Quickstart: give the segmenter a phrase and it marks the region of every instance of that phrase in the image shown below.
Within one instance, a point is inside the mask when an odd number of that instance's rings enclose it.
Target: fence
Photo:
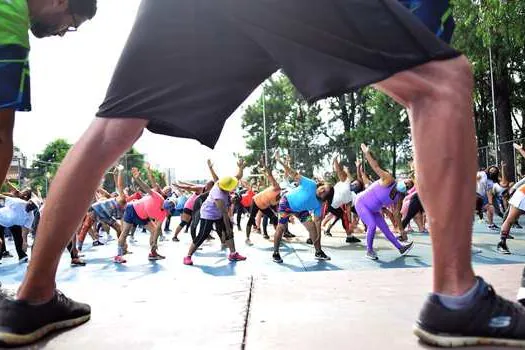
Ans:
[[[492,143],[486,146],[480,147],[478,149],[478,163],[480,169],[490,167],[488,166],[495,165],[500,166],[502,157],[501,156],[501,152],[502,146],[512,146],[512,144],[516,143],[521,145],[525,142],[525,138],[517,138],[507,141],[498,143],[496,146]],[[514,147],[508,147],[512,149],[512,157],[514,165],[514,175],[515,179],[523,177],[525,172],[525,160]]]

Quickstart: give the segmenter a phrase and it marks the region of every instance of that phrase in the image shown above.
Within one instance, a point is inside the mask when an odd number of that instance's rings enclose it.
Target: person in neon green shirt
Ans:
[[[0,82],[0,143],[0,182],[4,181],[13,153],[13,141],[12,136],[16,111],[31,111],[30,94],[30,85],[28,56],[30,48],[29,37],[29,29],[38,38],[53,36],[62,36],[70,31],[75,31],[81,24],[95,15],[96,11],[96,0],[0,0]]]

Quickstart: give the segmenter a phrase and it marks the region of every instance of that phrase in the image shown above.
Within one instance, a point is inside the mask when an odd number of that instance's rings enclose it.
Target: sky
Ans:
[[[64,138],[73,144],[79,138],[89,125],[103,99],[113,71],[131,28],[139,4],[139,0],[99,0],[97,14],[93,20],[82,25],[77,32],[62,37],[39,39],[31,37],[31,47],[30,60],[32,105],[33,111],[28,113],[17,113],[14,134],[14,142],[29,159],[44,149],[45,145],[57,138]],[[257,89],[237,111],[230,117],[214,150],[201,145],[196,141],[156,135],[146,131],[135,146],[139,152],[145,153],[148,161],[158,169],[174,168],[177,179],[203,179],[209,177],[205,161],[211,157],[219,174],[234,174],[236,169],[234,153],[246,153],[241,122],[243,107],[257,99],[261,89]]]

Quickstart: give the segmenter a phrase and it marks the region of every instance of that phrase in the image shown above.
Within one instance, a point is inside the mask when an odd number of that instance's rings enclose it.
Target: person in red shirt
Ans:
[[[123,229],[118,241],[118,249],[117,254],[114,258],[114,262],[119,263],[124,263],[127,261],[122,257],[126,251],[126,237],[134,225],[141,225],[147,228],[150,232],[150,252],[148,258],[151,261],[165,259],[165,257],[157,253],[158,248],[157,244],[158,238],[161,233],[161,226],[168,213],[175,204],[171,201],[165,200],[162,192],[162,194],[152,189],[140,179],[140,173],[137,168],[132,168],[132,174],[134,179],[137,184],[147,195],[140,199],[129,202],[125,207],[123,219]]]

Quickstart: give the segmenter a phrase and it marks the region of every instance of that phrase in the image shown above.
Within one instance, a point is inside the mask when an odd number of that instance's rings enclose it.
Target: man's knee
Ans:
[[[429,82],[430,89],[427,91],[423,90],[423,93],[430,93],[432,98],[447,99],[453,99],[457,98],[464,100],[465,96],[471,97],[472,92],[474,85],[474,81],[472,68],[468,60],[464,55],[453,59],[438,61],[433,62],[427,66],[423,66],[421,73]]]
[[[120,152],[121,150],[130,148],[138,139],[142,134],[144,129],[147,125],[148,121],[141,119],[126,119],[96,118],[90,127],[88,134],[93,136],[92,141],[97,144],[97,146],[107,154],[112,153],[112,151]]]

